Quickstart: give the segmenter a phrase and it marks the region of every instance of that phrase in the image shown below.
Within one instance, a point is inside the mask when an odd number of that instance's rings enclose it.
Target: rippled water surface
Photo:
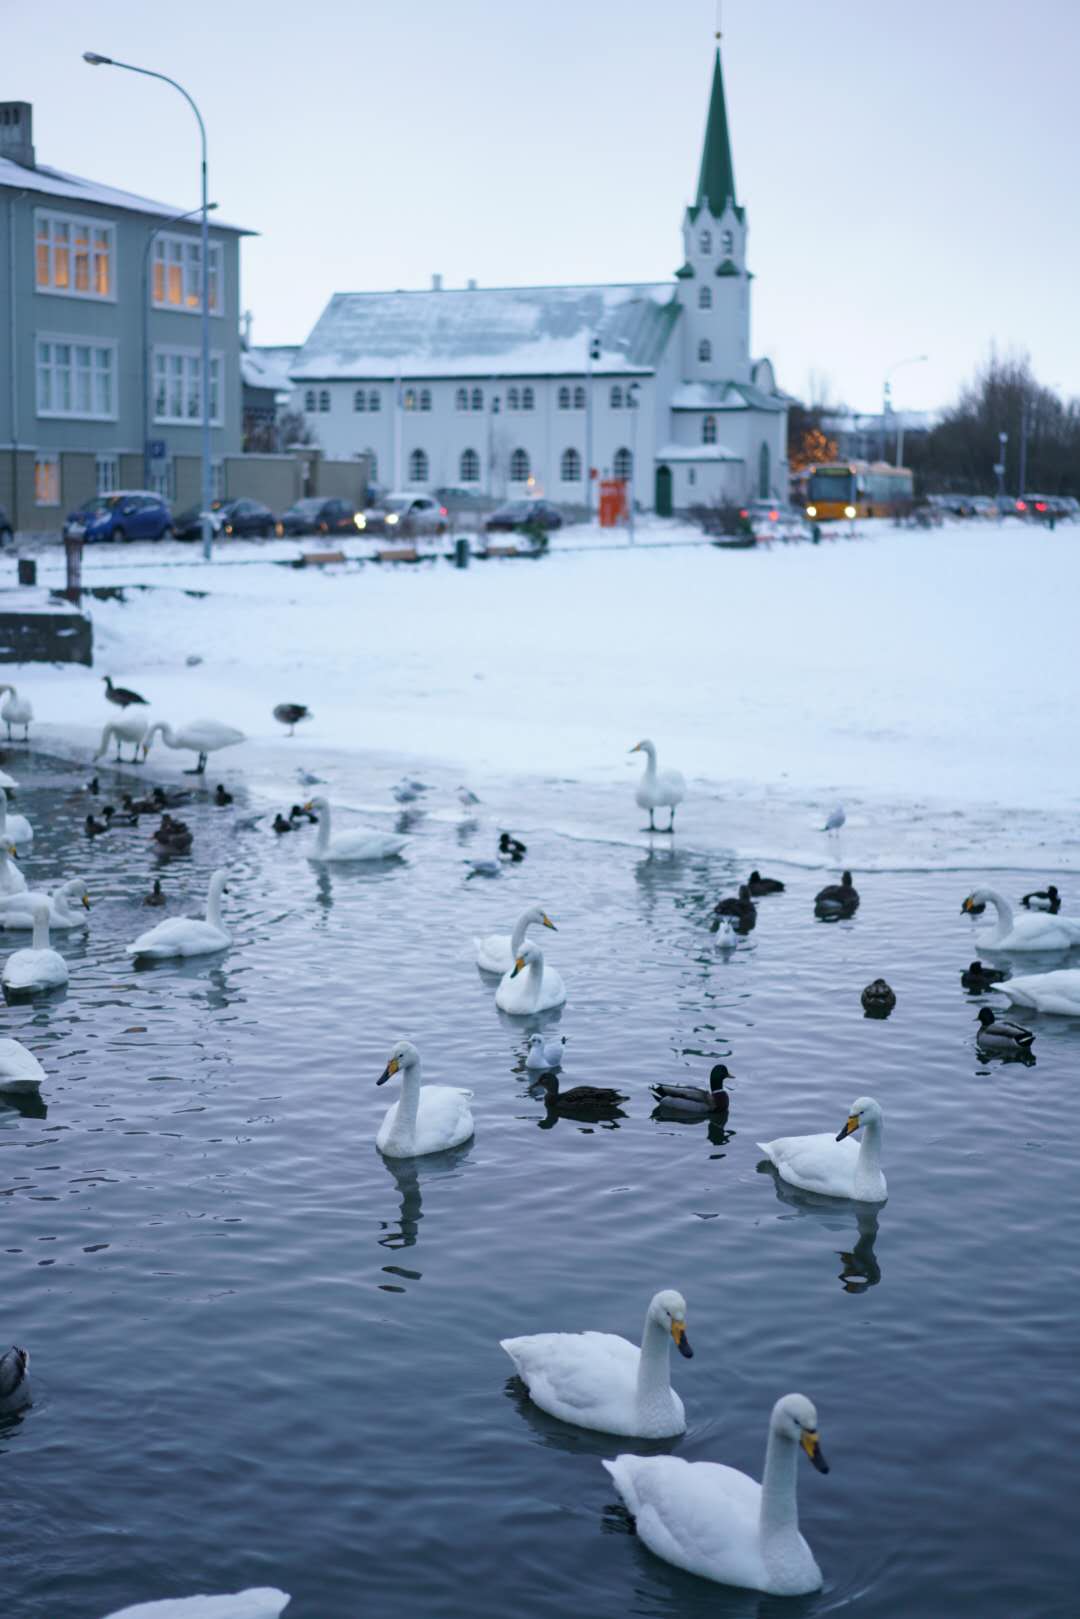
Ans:
[[[971,873],[862,876],[855,919],[825,926],[811,915],[820,874],[784,871],[788,893],[761,903],[757,928],[728,955],[714,949],[707,909],[737,876],[722,859],[530,834],[528,859],[495,881],[464,881],[463,854],[491,852],[488,832],[421,815],[404,864],[322,874],[306,860],[307,834],[274,839],[261,806],[193,804],[194,852],[160,868],[173,913],[200,910],[210,870],[228,865],[234,946],[225,956],[136,972],[123,945],[160,916],[141,904],[155,873],[149,822],[86,841],[84,773],[13,750],[5,761],[39,834],[24,869],[34,884],[83,872],[94,900],[90,936],[63,943],[72,978],[61,998],[0,1012],[47,1068],[42,1107],[0,1105],[0,1341],[31,1348],[35,1406],[0,1423],[0,1611],[11,1619],[90,1619],[137,1599],[268,1583],[293,1592],[290,1618],[662,1615],[1055,1616],[1075,1613],[1080,1556],[1070,1511],[1080,1420],[1075,1381],[1080,1022],[1034,1016],[1036,1065],[979,1062],[959,970],[977,953],[960,907]],[[822,1594],[791,1602],[713,1587],[656,1561],[630,1532],[598,1459],[635,1446],[560,1425],[528,1405],[497,1342],[505,1334],[592,1326],[637,1337],[649,1296],[662,1285],[685,1292],[695,1358],[672,1369],[691,1422],[677,1454],[725,1461],[759,1475],[770,1404],[794,1388],[816,1400],[830,1475],[799,1470],[801,1524],[827,1578]],[[566,1082],[615,1082],[632,1095],[622,1118],[596,1126],[548,1118],[524,1082],[525,1027],[499,1013],[472,958],[471,935],[508,925],[533,900],[546,904],[560,928],[542,939],[568,983]],[[879,1214],[780,1195],[754,1143],[777,1134],[840,1128],[852,1099],[867,1092],[883,1103],[890,1200]],[[473,1087],[476,1140],[449,1157],[388,1165],[372,1144],[395,1087],[373,1084],[400,1034],[421,1048],[427,1077]],[[648,1082],[703,1078],[720,1057],[732,1068],[730,1132],[653,1120]],[[884,973],[900,1000],[887,1022],[863,1018],[858,991]],[[995,885],[1017,895],[1033,881],[998,873]]]

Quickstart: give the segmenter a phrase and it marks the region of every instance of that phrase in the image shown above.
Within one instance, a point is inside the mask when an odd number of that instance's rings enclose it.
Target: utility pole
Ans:
[[[1025,492],[1027,485],[1027,446],[1029,433],[1032,425],[1031,399],[1026,397],[1022,400],[1021,409],[1021,419],[1019,465],[1019,485],[1017,493],[1020,499],[1025,498]]]
[[[587,517],[590,522],[593,514],[593,420],[594,416],[593,395],[593,370],[594,362],[599,360],[601,351],[600,339],[596,334],[592,334],[589,339],[587,354],[586,380],[586,465],[585,469],[586,485],[586,502]]]
[[[1008,432],[1002,431],[998,433],[999,443],[999,456],[998,461],[993,470],[997,478],[999,514],[1003,515],[1005,496],[1006,455],[1008,439]]]

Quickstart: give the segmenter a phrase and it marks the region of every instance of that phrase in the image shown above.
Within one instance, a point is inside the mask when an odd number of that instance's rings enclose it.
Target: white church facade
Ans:
[[[373,482],[396,489],[473,488],[497,498],[534,493],[565,504],[589,504],[590,478],[627,477],[636,503],[664,515],[699,503],[787,497],[787,398],[777,388],[769,360],[751,358],[746,213],[736,199],[720,57],[717,52],[696,198],[683,220],[683,264],[669,283],[449,289],[436,277],[431,290],[334,294],[291,367],[292,408],[302,413],[319,447],[330,458],[371,457]]]

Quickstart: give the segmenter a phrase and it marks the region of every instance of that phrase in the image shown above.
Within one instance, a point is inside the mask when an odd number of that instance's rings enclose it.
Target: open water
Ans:
[[[775,868],[788,892],[760,903],[757,926],[729,955],[715,950],[707,914],[740,876],[728,862],[634,836],[624,794],[611,807],[625,845],[530,833],[527,859],[494,881],[466,880],[465,855],[493,852],[488,830],[418,815],[405,862],[323,873],[305,858],[312,832],[274,838],[263,805],[192,803],[193,854],[158,863],[148,821],[87,841],[85,773],[15,748],[6,758],[38,835],[24,868],[33,885],[83,873],[94,902],[89,935],[60,940],[72,980],[57,998],[0,1009],[1,1028],[35,1050],[49,1074],[39,1106],[0,1101],[0,1341],[30,1348],[35,1405],[0,1422],[0,1611],[6,1619],[93,1619],[136,1600],[267,1583],[293,1592],[288,1619],[447,1619],[858,1614],[859,1619],[1065,1619],[1080,1608],[1080,1543],[1073,1524],[1080,1409],[1075,1390],[1080,1244],[1080,1022],[1036,1016],[1035,1065],[980,1061],[960,969],[978,953],[959,902],[978,879],[972,871],[855,875],[863,903],[853,920],[824,925],[811,912],[822,874]],[[686,1458],[722,1460],[759,1476],[770,1407],[794,1389],[816,1401],[829,1476],[800,1468],[800,1523],[826,1576],[822,1593],[793,1601],[715,1587],[658,1562],[630,1531],[599,1460],[634,1445],[562,1425],[530,1406],[497,1343],[504,1334],[593,1327],[638,1337],[648,1298],[661,1286],[685,1292],[694,1360],[672,1359],[691,1427],[669,1447]],[[523,1074],[526,1027],[500,1013],[472,958],[471,935],[505,927],[532,901],[546,905],[560,929],[540,939],[567,981],[565,1083],[609,1082],[631,1093],[622,1117],[597,1126],[546,1116]],[[761,1167],[758,1139],[840,1127],[859,1094],[883,1103],[890,1200],[880,1211],[802,1201]],[[372,1142],[397,1087],[374,1084],[400,1035],[418,1044],[428,1078],[472,1087],[476,1140],[448,1157],[387,1164]],[[136,971],[123,946],[162,915],[141,902],[160,873],[174,914],[201,911],[210,870],[229,868],[227,955]],[[715,1059],[733,1069],[729,1129],[653,1120],[649,1082],[704,1081]],[[885,1022],[864,1018],[858,992],[880,974],[896,988],[899,1006]],[[1038,882],[998,871],[993,884],[1014,896]]]

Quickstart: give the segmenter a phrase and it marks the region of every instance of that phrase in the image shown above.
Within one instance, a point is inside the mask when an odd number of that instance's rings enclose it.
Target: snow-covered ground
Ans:
[[[721,552],[675,524],[644,524],[635,549],[614,549],[594,531],[568,530],[545,559],[476,562],[461,572],[442,560],[398,567],[356,562],[325,570],[286,566],[301,548],[293,541],[230,546],[208,567],[190,546],[98,548],[86,552],[84,584],[130,585],[124,601],[93,601],[96,669],[32,666],[9,673],[35,702],[39,743],[84,750],[111,711],[102,699],[101,674],[145,692],[157,716],[178,722],[209,714],[241,728],[251,740],[211,762],[210,780],[241,778],[276,802],[298,797],[297,766],[327,778],[333,798],[359,808],[390,811],[389,787],[406,768],[435,784],[428,801],[435,813],[457,813],[452,789],[465,780],[482,796],[494,822],[526,829],[547,824],[580,836],[635,838],[642,819],[630,795],[641,757],[626,750],[645,735],[690,779],[691,792],[678,817],[680,845],[828,865],[1080,865],[1075,734],[1080,525],[1047,530],[1012,524],[959,524],[928,532],[864,523],[855,539]],[[280,701],[306,702],[316,716],[289,741],[269,712]],[[816,831],[835,800],[847,804],[849,823],[838,839]],[[158,747],[151,759],[157,775],[190,761]],[[39,563],[43,583],[63,566],[47,553]]]

